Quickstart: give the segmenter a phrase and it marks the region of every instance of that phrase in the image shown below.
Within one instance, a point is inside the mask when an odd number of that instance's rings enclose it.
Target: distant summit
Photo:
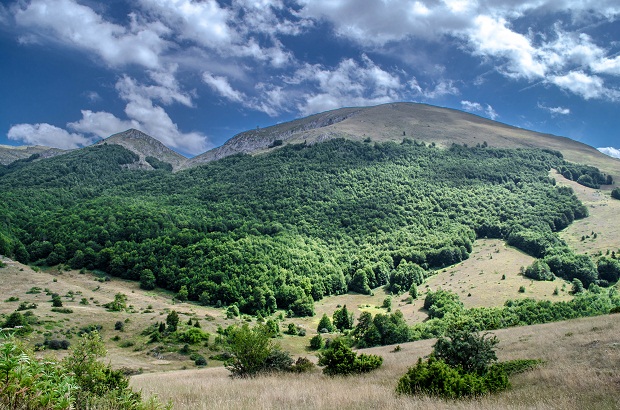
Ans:
[[[16,146],[0,145],[0,164],[7,165],[17,160],[28,158],[34,154],[38,154],[40,159],[48,158],[66,153],[69,151],[50,147],[35,145],[37,146]]]
[[[620,162],[599,152],[595,148],[571,139],[522,129],[458,110],[417,103],[390,103],[371,107],[343,108],[260,129],[246,131],[236,135],[221,146],[190,159],[182,167],[188,168],[239,153],[256,154],[271,150],[287,144],[302,143],[312,144],[336,138],[342,138],[361,141],[383,142],[387,141],[402,142],[404,138],[448,148],[453,144],[473,146],[482,145],[500,148],[539,148],[560,151],[566,159],[573,162],[593,164],[620,179]]]
[[[115,134],[97,143],[96,145],[107,144],[113,144],[120,145],[129,150],[135,153],[139,156],[139,161],[131,165],[131,168],[138,169],[154,169],[162,166],[162,163],[170,165],[176,171],[187,159],[164,145],[163,143],[141,131],[134,129],[128,129],[128,130]]]

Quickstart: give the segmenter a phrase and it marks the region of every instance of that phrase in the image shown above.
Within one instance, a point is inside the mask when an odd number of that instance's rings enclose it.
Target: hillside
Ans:
[[[138,155],[139,159],[135,163],[128,165],[132,169],[138,169],[151,170],[160,167],[165,167],[168,163],[174,171],[179,168],[187,159],[181,155],[170,149],[154,138],[140,131],[134,129],[130,129],[120,133],[115,134],[97,143],[96,145],[110,144],[114,144],[122,146]]]
[[[620,161],[602,154],[588,145],[566,138],[517,128],[461,111],[422,104],[410,103],[393,103],[372,107],[344,108],[261,129],[247,131],[235,136],[221,146],[189,160],[183,167],[190,167],[237,153],[259,153],[275,148],[274,142],[279,140],[282,144],[297,143],[313,143],[335,138],[344,138],[360,141],[369,138],[375,141],[394,141],[399,142],[407,138],[448,147],[454,144],[474,146],[486,142],[490,147],[507,148],[544,148],[560,151],[567,160],[577,163],[585,163],[599,168],[605,172],[613,175],[615,179],[620,179]]]
[[[0,165],[8,165],[15,161],[27,159],[34,155],[41,159],[48,158],[68,152],[57,148],[52,148],[44,146],[16,146],[18,147],[4,145],[0,145]]]

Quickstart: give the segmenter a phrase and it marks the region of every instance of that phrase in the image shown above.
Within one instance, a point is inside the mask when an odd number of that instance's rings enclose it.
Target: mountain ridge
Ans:
[[[601,153],[593,147],[569,138],[523,129],[458,110],[417,103],[390,103],[377,106],[342,108],[261,129],[245,131],[234,136],[221,146],[189,159],[181,168],[189,168],[239,153],[258,154],[275,149],[282,145],[298,143],[316,143],[335,138],[342,138],[360,141],[367,139],[380,142],[389,141],[401,142],[407,138],[448,148],[453,144],[474,146],[485,142],[490,146],[502,148],[545,148],[560,151],[568,161],[579,163],[586,163],[596,166],[620,180],[620,161]]]

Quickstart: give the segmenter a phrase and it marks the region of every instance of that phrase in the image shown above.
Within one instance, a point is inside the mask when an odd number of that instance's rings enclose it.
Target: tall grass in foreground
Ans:
[[[396,382],[418,358],[430,353],[434,340],[428,340],[401,345],[401,352],[392,353],[393,345],[365,350],[384,357],[384,366],[371,374],[349,377],[326,377],[318,371],[310,374],[295,375],[289,374],[266,376],[253,379],[232,379],[224,368],[182,371],[135,376],[132,380],[133,388],[142,389],[146,396],[156,392],[162,400],[172,400],[175,409],[284,409],[299,408],[322,409],[523,409],[584,409],[599,410],[620,408],[620,314],[501,330],[494,333],[499,337],[498,355],[501,360],[524,358],[539,358],[546,361],[540,368],[511,377],[512,388],[505,392],[475,399],[448,401],[421,396],[413,397],[395,395]]]

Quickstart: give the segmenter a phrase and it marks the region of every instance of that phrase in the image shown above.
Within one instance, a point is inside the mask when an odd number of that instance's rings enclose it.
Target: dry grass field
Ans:
[[[606,186],[602,189],[594,189],[582,186],[573,181],[568,180],[556,172],[552,170],[550,175],[561,185],[570,186],[581,201],[589,208],[590,217],[576,221],[560,233],[560,237],[566,241],[576,252],[593,255],[599,252],[605,255],[608,250],[620,253],[620,201],[611,198],[610,194],[611,188]]]
[[[259,377],[255,379],[231,379],[227,371],[222,368],[138,375],[132,378],[132,386],[147,395],[156,394],[165,401],[171,400],[177,410],[202,409],[397,409],[555,409],[596,410],[620,408],[620,315],[605,316],[548,324],[500,330],[494,333],[500,338],[498,354],[500,360],[523,358],[540,358],[546,362],[541,368],[511,377],[512,388],[506,392],[473,400],[446,401],[427,397],[409,397],[396,395],[394,391],[398,380],[417,359],[430,353],[434,340],[428,340],[404,344],[399,352],[392,352],[392,346],[364,350],[384,357],[384,364],[380,369],[367,375],[347,377],[326,377],[317,369],[309,374],[298,375],[286,374]]]

